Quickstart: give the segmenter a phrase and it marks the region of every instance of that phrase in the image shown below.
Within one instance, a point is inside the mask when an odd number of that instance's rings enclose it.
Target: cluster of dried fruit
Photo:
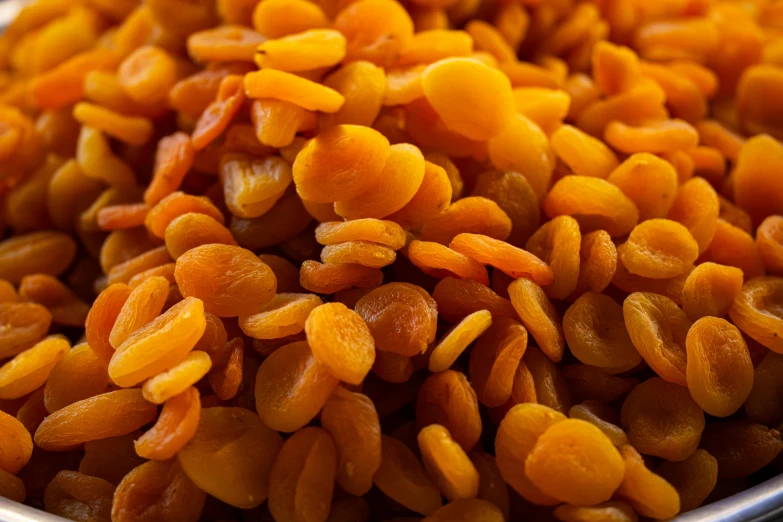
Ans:
[[[779,470],[783,416],[783,104],[783,3],[766,0],[505,0],[35,0],[0,36],[0,342],[0,495],[83,522],[258,520],[323,522],[540,520],[636,522],[638,516],[662,520],[743,489]]]

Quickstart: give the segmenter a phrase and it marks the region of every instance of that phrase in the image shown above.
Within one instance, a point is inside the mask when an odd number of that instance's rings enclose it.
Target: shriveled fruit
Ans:
[[[653,377],[635,387],[623,403],[621,414],[623,425],[627,431],[629,442],[642,453],[662,457],[672,461],[681,461],[686,459],[696,450],[705,426],[704,412],[692,398],[686,388],[666,381],[658,377]]]
[[[407,256],[411,263],[428,275],[438,278],[456,277],[462,279],[472,279],[484,285],[489,284],[489,277],[486,269],[479,261],[444,246],[438,243],[426,241],[413,240],[407,247]]]
[[[562,322],[557,311],[546,295],[543,289],[534,282],[527,279],[517,279],[508,289],[512,304],[525,326],[541,348],[551,360],[558,362],[562,359],[564,348],[564,336]]]
[[[391,248],[369,242],[354,241],[325,246],[321,252],[320,258],[323,263],[349,263],[376,268],[381,268],[392,264],[396,258],[396,253]]]
[[[575,405],[570,408],[568,414],[570,418],[583,420],[593,425],[603,432],[615,446],[620,447],[625,444],[629,444],[627,436],[622,428],[619,427],[619,418],[614,408],[594,400],[589,400],[579,404]]]
[[[338,125],[320,134],[315,138],[309,141],[297,156],[293,166],[293,177],[299,195],[304,199],[315,202],[329,202],[348,199],[358,196],[373,185],[380,175],[391,151],[388,140],[378,132],[370,128],[351,125]]]
[[[142,457],[153,460],[166,460],[175,456],[177,452],[191,440],[195,434],[199,423],[201,412],[200,394],[196,388],[190,387],[182,393],[167,400],[155,425],[134,442],[136,452]]]
[[[79,464],[79,471],[87,475],[102,478],[113,484],[118,484],[127,473],[145,461],[137,455],[134,446],[134,441],[142,434],[138,431],[133,431],[125,435],[90,441],[84,444],[84,456]]]
[[[500,406],[508,400],[512,393],[515,370],[526,350],[528,338],[527,330],[518,322],[512,319],[498,317],[493,319],[493,323],[480,338],[470,353],[469,368],[472,385],[482,403],[489,407]]]
[[[656,279],[662,279],[674,277],[687,271],[698,257],[699,252],[698,245],[690,233],[685,227],[674,221],[663,219],[650,219],[639,224],[631,232],[627,241],[618,248],[618,255],[624,266],[633,274]]]
[[[765,466],[777,456],[783,448],[780,433],[763,425],[743,420],[737,421],[727,421],[711,424],[705,430],[701,446],[718,460],[718,478],[735,478],[748,476],[756,472]]]
[[[533,485],[546,494],[575,505],[592,505],[609,500],[622,481],[625,467],[620,454],[606,435],[590,423],[577,419],[567,419],[549,426],[537,439],[534,446],[526,458],[524,472]]]
[[[47,412],[51,413],[80,400],[94,396],[103,392],[109,382],[107,367],[107,362],[101,358],[85,343],[78,345],[67,351],[54,367],[48,377],[43,392],[43,402]]]
[[[16,399],[32,392],[44,385],[55,366],[70,349],[68,341],[60,337],[51,337],[41,341],[18,355],[0,367],[0,399]]]
[[[619,449],[625,463],[625,474],[617,493],[618,497],[628,502],[639,515],[659,520],[670,519],[680,512],[680,498],[676,489],[660,476],[649,470],[640,454],[630,445],[625,445]]]
[[[540,404],[545,405],[565,414],[573,404],[572,396],[567,382],[564,378],[558,366],[553,363],[551,359],[535,346],[529,346],[523,359],[526,367],[534,384],[536,400]]]
[[[768,352],[754,370],[753,386],[744,404],[744,410],[750,420],[767,425],[778,425],[783,419],[783,404],[777,392],[780,386],[783,366],[783,356],[774,352]]]
[[[678,180],[676,171],[670,163],[654,155],[647,153],[640,153],[633,155],[610,173],[606,180],[616,185],[632,200],[639,210],[639,216],[642,221],[649,219],[666,217],[675,201],[677,194]]]
[[[304,289],[321,294],[331,294],[354,287],[361,288],[374,288],[380,286],[383,280],[383,274],[380,269],[351,263],[337,263],[323,264],[311,260],[303,261],[300,271],[300,284]]]
[[[114,349],[118,348],[132,333],[150,322],[160,314],[168,296],[169,282],[166,278],[159,276],[153,276],[143,282],[132,291],[123,305],[116,319],[109,335],[109,342]]]
[[[210,369],[212,364],[210,357],[206,352],[195,350],[190,352],[174,366],[148,379],[141,388],[145,399],[154,404],[162,404],[175,396],[185,392],[190,386],[194,385],[204,377]]]
[[[702,504],[715,487],[718,477],[718,461],[704,449],[699,449],[685,461],[677,462],[664,462],[656,469],[657,473],[677,489],[680,497],[682,513],[698,507]]]
[[[756,233],[756,242],[766,269],[769,273],[777,275],[783,275],[783,216],[776,215],[767,217],[759,226]]]
[[[715,234],[720,206],[718,196],[710,184],[702,178],[696,177],[687,181],[679,187],[676,198],[668,214],[668,219],[681,223],[688,229],[699,247],[699,253],[706,252]]]
[[[686,375],[689,391],[696,402],[709,414],[719,417],[725,417],[734,413],[741,407],[750,393],[753,386],[753,366],[747,346],[739,330],[733,325],[723,319],[712,317],[703,317],[695,322],[690,329],[686,338],[687,360]]]
[[[608,403],[631,391],[640,382],[634,377],[622,377],[606,374],[598,368],[582,364],[575,364],[563,367],[562,374],[568,383],[569,387],[577,401],[588,400],[596,400],[603,403]]]
[[[296,520],[301,518],[317,521],[326,521],[331,503],[335,475],[338,461],[336,447],[329,434],[321,428],[309,427],[298,431],[285,441],[271,469],[269,480],[269,509],[276,520]]]
[[[634,345],[644,359],[657,374],[670,382],[686,386],[685,372],[686,360],[685,340],[692,323],[680,308],[670,299],[661,295],[650,293],[635,292],[627,297],[623,303],[623,314],[627,330]]]
[[[454,363],[461,353],[491,325],[492,319],[491,313],[487,310],[480,310],[469,315],[451,329],[440,341],[430,354],[429,365],[430,371],[437,372],[446,370]]]
[[[375,357],[375,345],[370,331],[361,316],[339,303],[328,303],[320,306],[312,310],[305,324],[305,330],[310,348],[314,357],[336,377],[351,384],[359,384],[370,370]]]
[[[446,428],[437,424],[431,424],[420,431],[417,438],[425,468],[442,494],[451,501],[472,498],[478,494],[479,480],[479,474],[463,449],[454,441]]]
[[[575,219],[569,216],[558,216],[541,226],[530,238],[526,244],[526,249],[549,265],[554,276],[554,281],[545,288],[547,295],[553,299],[563,299],[567,297],[575,290],[580,270],[580,259],[581,237],[579,225]],[[534,277],[533,279],[540,284],[544,284]]]
[[[322,300],[317,296],[313,294],[279,293],[274,296],[271,301],[250,315],[240,315],[238,324],[245,334],[257,339],[276,339],[296,334],[304,330],[306,321],[312,310],[323,304]]]
[[[437,310],[446,321],[454,323],[459,321],[470,314],[484,309],[490,311],[493,317],[518,318],[517,314],[510,300],[500,296],[490,288],[476,281],[456,279],[448,277],[437,283],[432,295],[437,304]]]
[[[115,486],[102,479],[88,476],[78,472],[70,471],[60,471],[49,484],[44,493],[44,502],[47,512],[57,515],[73,517],[77,520],[109,520]],[[82,515],[80,513],[86,513],[89,517]]]
[[[166,247],[172,258],[177,259],[190,250],[199,246],[207,244],[220,244],[235,245],[236,243],[229,230],[214,218],[206,214],[194,212],[190,212],[177,217],[171,221],[165,230],[165,237]]]
[[[780,304],[783,300],[783,278],[768,276],[751,279],[746,282],[735,299],[729,314],[733,322],[745,333],[768,348],[779,353],[783,353],[783,316],[780,312]]]
[[[439,424],[448,429],[453,439],[466,451],[470,451],[477,443],[481,433],[482,425],[476,394],[464,374],[453,370],[448,370],[430,375],[420,387],[416,400],[416,426],[421,429],[431,424]]]
[[[634,346],[625,325],[622,307],[611,298],[602,294],[587,292],[574,302],[563,316],[563,329],[566,341],[572,354],[583,363],[596,366],[607,372],[620,373],[636,367],[643,359]]]
[[[355,310],[368,327],[377,348],[406,356],[413,356],[424,352],[435,339],[437,324],[438,308],[434,299],[423,288],[407,283],[389,283],[369,292],[356,303]]]
[[[567,419],[564,415],[548,407],[537,404],[521,404],[512,408],[505,416],[499,426],[495,440],[496,461],[503,479],[519,494],[528,501],[540,505],[556,505],[558,500],[545,493],[532,483],[525,472],[525,464],[538,439],[550,427]]]
[[[324,405],[321,415],[321,424],[330,435],[337,449],[338,463],[336,474],[337,484],[348,493],[360,496],[366,494],[372,486],[373,476],[381,464],[381,427],[374,404],[367,396],[349,391],[342,387],[338,387]]]
[[[510,122],[511,117],[514,113],[510,82],[502,73],[475,61],[463,58],[449,58],[435,63],[428,67],[422,75],[422,83],[425,95],[449,129],[475,140],[487,140],[499,134]],[[465,77],[471,77],[475,83],[468,86],[459,80]]]
[[[31,458],[33,447],[33,442],[30,434],[22,423],[12,416],[0,410],[0,434],[2,434],[4,443],[0,451],[0,470],[12,474],[18,473]]]
[[[621,192],[619,188],[605,180],[582,176],[565,176],[556,182],[543,201],[543,210],[551,218],[561,215],[569,215],[578,220],[582,232],[590,232],[601,228],[614,237],[628,234],[639,222],[639,211],[631,200]]]
[[[261,418],[265,424],[278,431],[293,432],[304,426],[317,415],[327,400],[329,395],[339,385],[339,380],[331,374],[327,366],[314,357],[307,342],[295,342],[279,348],[265,359],[258,370],[255,386],[256,407]]]
[[[456,236],[449,244],[450,248],[476,260],[483,264],[491,265],[501,270],[513,278],[528,277],[540,285],[545,286],[551,284],[554,279],[553,270],[537,256],[526,251],[499,240],[479,234],[462,233]]]
[[[365,191],[352,199],[347,199],[341,196],[334,206],[335,213],[347,219],[372,218],[384,218],[402,209],[415,195],[421,186],[425,171],[425,163],[423,155],[419,148],[413,145],[404,143],[391,145],[389,155],[377,181]]]
[[[401,249],[405,245],[406,237],[404,230],[394,222],[370,218],[341,222],[328,222],[322,223],[315,229],[315,238],[321,245],[330,245],[350,241],[365,241],[387,246],[395,250]]]
[[[422,522],[445,522],[449,521],[458,522],[467,522],[473,520],[480,520],[490,522],[500,522],[505,519],[503,513],[492,503],[486,500],[473,498],[454,501],[442,507],[433,513],[424,518]]]
[[[177,259],[175,275],[180,290],[185,297],[197,297],[203,301],[206,311],[222,317],[230,317],[254,312],[272,299],[276,290],[276,279],[271,269],[250,251],[236,246],[211,244],[191,249]]]
[[[157,414],[157,407],[143,399],[141,390],[135,389],[108,392],[69,405],[47,416],[37,430],[34,438],[37,446],[48,451],[63,451],[77,447],[85,442],[127,434],[152,421]]]
[[[199,299],[188,297],[173,306],[148,324],[132,333],[116,350],[109,364],[109,375],[115,383],[121,386],[132,386],[173,366],[183,359],[192,349],[201,337],[206,327],[203,303]]]
[[[593,506],[587,507],[567,505],[562,505],[555,508],[552,514],[558,520],[565,522],[587,522],[595,520],[602,520],[614,522],[635,522],[638,516],[630,505],[622,501],[610,501]]]
[[[442,503],[440,494],[428,477],[421,463],[411,450],[401,441],[382,434],[382,450],[381,465],[373,477],[374,484],[387,496],[411,510],[421,514],[429,514],[441,507]]]
[[[193,522],[199,519],[206,500],[206,494],[190,480],[176,460],[167,461],[149,461],[132,470],[119,484],[115,492],[111,512],[112,521],[128,522],[132,520],[151,521],[155,520],[166,521],[180,520],[188,522]]]
[[[743,275],[740,269],[710,262],[706,262],[697,266],[687,277],[683,291],[682,302],[683,309],[690,319],[694,321],[706,316],[723,317],[728,313],[736,296],[742,290]]]
[[[245,509],[249,509],[259,505],[267,498],[271,469],[283,443],[281,436],[265,425],[259,417],[247,409],[232,407],[211,407],[202,410],[195,436],[177,454],[177,459],[185,473],[200,489],[231,505]]]
[[[457,200],[436,217],[425,223],[421,230],[421,239],[425,241],[431,241],[447,245],[459,234],[464,233],[479,234],[502,241],[508,238],[512,229],[512,222],[508,216],[497,203],[484,197],[472,196]]]
[[[12,357],[31,347],[45,336],[52,321],[52,315],[45,307],[32,303],[22,303],[9,302],[0,304],[0,322],[5,326],[0,333],[0,358]]]

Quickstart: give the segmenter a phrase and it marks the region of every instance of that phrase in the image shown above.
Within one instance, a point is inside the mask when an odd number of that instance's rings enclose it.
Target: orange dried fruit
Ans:
[[[692,324],[683,311],[670,299],[659,294],[636,292],[627,297],[623,303],[623,314],[627,330],[635,347],[650,367],[660,376],[670,382],[685,386],[686,354],[685,345],[687,333]]]
[[[737,327],[750,337],[775,352],[783,353],[783,317],[778,310],[783,294],[783,279],[778,277],[766,276],[752,279],[746,282],[737,296],[729,312],[729,316]]]
[[[250,509],[263,503],[268,494],[271,470],[283,444],[281,436],[265,425],[257,415],[247,409],[235,407],[214,407],[202,409],[195,436],[177,454],[177,459],[188,478],[202,490],[230,505],[244,509]]]
[[[424,289],[408,283],[389,283],[371,291],[358,300],[355,306],[356,312],[364,321],[378,350],[384,350],[408,357],[424,353],[435,338],[437,326],[438,308],[436,302]]]
[[[391,152],[388,140],[384,136],[370,128],[353,125],[339,125],[320,133],[317,137],[310,140],[296,157],[293,166],[293,178],[297,188],[297,192],[302,198],[315,202],[330,202],[354,198],[374,185],[378,179]]]
[[[156,406],[144,400],[140,389],[129,389],[108,392],[70,404],[46,417],[36,431],[34,439],[37,446],[47,451],[65,451],[77,447],[86,442],[127,434],[154,420],[157,414]]]
[[[20,353],[0,367],[0,399],[6,400],[19,398],[31,393],[45,384],[55,366],[70,349],[70,343],[62,337],[56,336],[47,338],[37,343],[32,347]]]
[[[448,370],[430,375],[421,385],[416,400],[416,423],[419,430],[431,424],[438,424],[448,429],[452,437],[466,452],[471,450],[476,444],[481,433],[482,425],[477,397],[475,392],[464,374],[453,370]]]
[[[522,278],[515,281],[507,288],[514,308],[525,326],[546,355],[554,361],[558,362],[562,359],[565,343],[562,322],[559,314],[541,287],[532,281]]]
[[[698,257],[699,252],[698,245],[688,230],[677,222],[665,219],[650,219],[639,224],[631,232],[626,242],[618,247],[618,255],[620,260],[630,273],[653,279],[667,279],[683,274],[691,267]]]
[[[479,483],[479,474],[463,449],[455,442],[446,428],[438,424],[431,424],[420,431],[417,437],[418,444],[426,471],[433,480],[442,494],[451,501],[474,498],[478,493]]]
[[[261,418],[265,424],[278,431],[293,432],[304,426],[318,414],[331,393],[339,385],[339,380],[331,374],[327,366],[314,357],[307,342],[301,341],[286,345],[276,350],[263,361],[259,368],[255,383],[256,407]]]
[[[119,346],[112,356],[109,365],[109,374],[113,382],[121,386],[132,386],[177,364],[190,352],[204,333],[206,326],[203,303],[196,298],[188,297],[171,307],[167,311],[133,333]]]
[[[250,251],[234,245],[207,244],[189,250],[176,260],[175,278],[184,297],[196,297],[203,301],[205,310],[220,317],[232,317],[255,312],[271,300],[276,290],[276,279],[271,269]]]
[[[338,387],[324,405],[321,415],[321,424],[334,441],[337,451],[338,462],[336,474],[337,484],[348,493],[359,496],[366,494],[372,486],[373,477],[381,464],[381,426],[373,402],[365,395],[349,391],[342,387]]]
[[[626,430],[629,440],[634,447],[644,454],[659,456],[672,461],[682,461],[689,457],[697,448],[705,425],[704,413],[699,405],[694,401],[686,388],[663,380],[659,377],[654,377],[645,381],[632,390],[624,402],[621,411],[622,423]]]
[[[315,359],[328,368],[335,377],[350,384],[360,384],[371,368],[375,357],[375,344],[369,329],[360,315],[339,303],[329,303],[317,307],[311,311],[304,325],[308,343]]]
[[[421,514],[430,514],[442,506],[441,494],[432,483],[419,460],[411,450],[401,441],[382,434],[381,455],[381,464],[373,477],[373,482],[385,495],[411,510]]]

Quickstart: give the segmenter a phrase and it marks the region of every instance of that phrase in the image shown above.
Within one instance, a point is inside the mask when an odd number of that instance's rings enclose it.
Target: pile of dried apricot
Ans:
[[[760,0],[33,0],[0,35],[0,495],[81,522],[273,520],[277,522],[493,522],[535,520],[635,522],[639,517],[662,520],[736,493],[783,470],[783,1]]]

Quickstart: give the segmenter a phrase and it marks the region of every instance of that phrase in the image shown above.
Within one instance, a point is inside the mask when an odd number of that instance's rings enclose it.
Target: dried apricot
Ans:
[[[621,373],[637,366],[643,360],[632,342],[625,325],[622,306],[606,295],[587,292],[574,302],[563,315],[563,329],[566,341],[572,354],[583,363],[601,368],[604,372]]]
[[[131,470],[117,486],[111,508],[111,520],[121,522],[128,522],[132,520],[151,521],[155,520],[166,521],[181,520],[187,522],[193,522],[199,520],[207,495],[189,479],[178,462],[170,460],[168,461],[149,461]]]
[[[317,307],[310,312],[305,324],[305,332],[313,357],[328,369],[337,378],[350,384],[360,384],[371,368],[375,357],[375,346],[371,332],[360,315],[339,303],[328,303]]]
[[[733,303],[736,296],[742,290],[743,275],[740,269],[709,262],[705,262],[697,266],[688,276],[685,282],[682,299],[683,303],[683,309],[691,320],[696,320],[706,316],[723,317],[727,314]]]
[[[687,389],[676,384],[670,383],[658,377],[652,377],[634,388],[623,403],[621,414],[623,426],[626,428],[629,441],[642,453],[661,457],[673,461],[681,461],[686,459],[696,450],[705,426],[704,413],[701,408],[691,397]]]
[[[441,507],[442,502],[440,493],[433,484],[415,454],[401,441],[382,434],[381,452],[381,464],[373,477],[373,482],[385,495],[411,510],[421,514],[429,514]]]
[[[447,370],[432,375],[426,379],[419,390],[416,402],[416,425],[421,429],[431,424],[439,424],[448,429],[452,437],[466,452],[471,450],[477,443],[481,432],[482,423],[479,413],[476,394],[464,374],[453,370]]]
[[[681,511],[685,512],[699,507],[705,500],[715,487],[718,477],[718,461],[704,449],[699,449],[685,461],[677,462],[664,462],[656,469],[657,473],[677,489],[681,503]]]
[[[531,482],[525,471],[526,461],[533,450],[539,437],[550,427],[567,419],[564,415],[548,407],[537,404],[520,404],[512,408],[505,416],[499,426],[495,440],[496,461],[503,479],[520,495],[529,502],[540,505],[557,505],[558,500],[546,494]]]
[[[331,374],[327,366],[314,357],[307,342],[294,342],[278,349],[265,359],[258,370],[255,386],[256,407],[261,418],[265,424],[278,431],[293,432],[304,426],[318,414],[331,393],[339,385],[339,380]]]
[[[437,325],[438,307],[435,300],[423,289],[408,283],[390,283],[371,291],[358,300],[355,307],[356,313],[363,319],[373,338],[375,347],[379,350],[384,350],[405,356],[412,356],[423,353],[435,339]]]
[[[296,520],[300,518],[315,520],[326,520],[332,499],[335,475],[338,461],[336,447],[328,433],[321,428],[308,427],[298,431],[285,441],[271,469],[269,480],[269,509],[276,520]]]
[[[425,468],[437,487],[445,497],[452,501],[473,498],[478,494],[479,480],[479,474],[463,449],[455,442],[446,428],[438,424],[431,424],[420,431],[417,438]]]
[[[189,250],[176,260],[175,278],[184,297],[195,297],[203,301],[205,310],[220,317],[232,317],[254,312],[268,303],[276,292],[276,279],[271,269],[250,251],[233,245],[206,244]]]
[[[271,470],[283,444],[279,434],[266,426],[259,417],[247,409],[232,407],[213,407],[202,409],[195,436],[177,454],[177,459],[188,478],[202,490],[230,505],[245,509],[249,509],[262,504],[268,495]]]
[[[771,350],[783,354],[783,318],[778,310],[783,294],[783,279],[778,277],[766,276],[752,279],[746,282],[735,299],[729,314],[734,324],[746,334]]]
[[[685,346],[687,333],[691,326],[691,322],[680,308],[670,299],[660,294],[636,292],[627,297],[623,303],[623,314],[627,330],[635,347],[644,359],[656,373],[667,381],[686,386],[686,353]]]
[[[34,438],[36,445],[47,451],[65,451],[79,446],[85,442],[127,434],[152,421],[158,415],[156,406],[144,400],[140,389],[129,389],[107,392],[69,405],[47,416],[37,430]]]
[[[543,493],[575,505],[592,505],[609,500],[622,481],[625,468],[623,460],[620,454],[606,435],[590,423],[577,419],[567,419],[549,426],[537,439],[534,446],[526,458],[524,472],[533,485],[540,489]]]

